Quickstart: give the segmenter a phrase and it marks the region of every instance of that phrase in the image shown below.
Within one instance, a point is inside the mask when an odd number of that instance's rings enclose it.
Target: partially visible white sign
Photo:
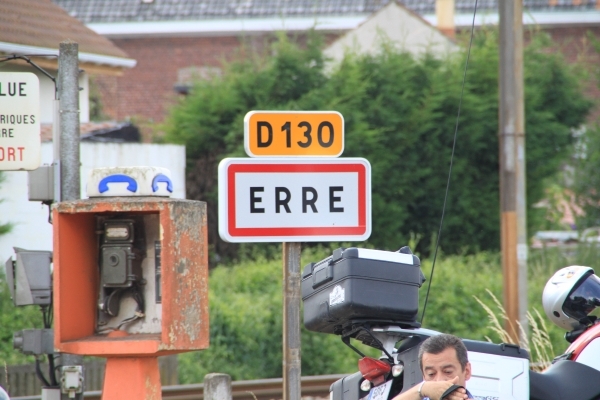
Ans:
[[[35,74],[27,72],[10,72],[8,73],[0,73],[0,170],[33,170],[39,167],[41,159],[41,144],[39,119],[40,115],[40,96],[39,79]]]

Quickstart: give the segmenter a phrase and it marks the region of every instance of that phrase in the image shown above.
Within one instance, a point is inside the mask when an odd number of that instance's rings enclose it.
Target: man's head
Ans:
[[[457,376],[459,377],[458,385],[465,386],[466,381],[471,377],[471,366],[468,361],[467,350],[461,339],[453,335],[445,334],[440,334],[429,338],[422,343],[419,352],[419,360],[424,379],[427,381],[443,381],[450,380]]]

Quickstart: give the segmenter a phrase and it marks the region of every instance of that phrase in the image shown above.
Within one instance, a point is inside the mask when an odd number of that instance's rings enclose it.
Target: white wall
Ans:
[[[0,73],[5,72],[31,72],[37,75],[40,83],[40,123],[52,123],[54,108],[53,103],[55,99],[55,86],[53,81],[48,77],[36,69],[28,66],[15,65],[4,63],[0,69]],[[80,122],[89,122],[89,76],[83,71],[79,77],[79,86],[84,89],[79,91]],[[57,70],[45,69],[50,75],[56,78],[58,74]]]
[[[458,46],[436,28],[412,12],[394,2],[391,2],[380,10],[355,29],[348,32],[332,43],[324,52],[325,56],[332,59],[333,64],[340,62],[347,52],[359,54],[375,54],[379,52],[383,43],[390,44],[399,50],[409,52],[415,55],[421,55],[427,52],[441,57],[458,50]]]
[[[52,250],[52,227],[48,222],[49,211],[47,207],[38,202],[29,202],[27,172],[21,171],[4,171],[5,181],[0,184],[0,223],[11,223],[15,226],[10,233],[0,236],[0,267],[3,267],[5,261],[14,254],[12,246],[20,247],[30,250]],[[132,166],[150,166],[163,167],[170,170],[173,186],[173,198],[185,198],[185,147],[180,145],[149,144],[93,143],[84,142],[80,146],[82,199],[84,198],[87,178],[90,170],[97,167]],[[52,160],[52,143],[42,143],[42,164],[50,164]]]

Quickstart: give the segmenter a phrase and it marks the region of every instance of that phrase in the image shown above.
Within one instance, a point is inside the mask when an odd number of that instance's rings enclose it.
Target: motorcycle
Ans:
[[[343,342],[362,357],[358,363],[359,371],[333,383],[330,390],[330,400],[388,400],[422,382],[423,376],[419,365],[418,354],[421,343],[429,337],[441,333],[422,328],[416,320],[418,308],[418,290],[425,280],[420,267],[420,261],[406,246],[395,252],[355,248],[333,250],[332,256],[318,262],[307,264],[302,275],[302,296],[304,303],[304,323],[308,330],[339,335]],[[559,400],[568,399],[587,400],[600,399],[600,323],[591,314],[600,303],[600,280],[591,268],[574,266],[561,269],[547,283],[543,297],[544,310],[551,320],[569,331],[565,336],[571,344],[563,355],[556,357],[551,366],[542,372],[530,371],[530,354],[515,344],[497,344],[481,341],[463,339],[471,366],[472,375],[468,382],[468,389],[477,400]],[[382,352],[380,359],[367,357],[351,343],[351,338]]]

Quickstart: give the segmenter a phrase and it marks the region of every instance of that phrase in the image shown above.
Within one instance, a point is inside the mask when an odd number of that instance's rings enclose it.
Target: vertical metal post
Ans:
[[[283,400],[300,400],[301,396],[301,364],[300,321],[301,281],[300,261],[301,243],[283,243],[283,267],[284,272],[283,289]]]
[[[60,186],[59,190],[60,196],[56,201],[64,201],[80,199],[80,157],[79,84],[78,44],[69,40],[59,43],[58,72],[59,126],[60,132],[59,142],[54,146],[59,148],[58,169],[60,169]],[[62,366],[76,366],[83,365],[83,357],[79,355],[61,354]],[[84,397],[82,392],[75,396],[79,399]],[[65,399],[70,398],[68,393],[61,396]],[[81,375],[82,383],[81,392],[84,386],[83,377]]]
[[[60,127],[61,131],[60,142],[60,154],[61,200],[75,200],[80,198],[80,152],[79,91],[78,43],[70,41],[62,41],[59,47],[59,69],[58,73],[60,110]]]
[[[521,323],[526,333],[527,323],[526,317],[527,307],[527,249],[526,216],[525,167],[525,138],[523,84],[523,40],[522,17],[522,0],[505,0],[498,2],[500,22],[500,54],[499,97],[500,174],[501,238],[502,260],[504,280],[504,305],[508,318],[506,329],[517,344],[519,335],[517,320]]]

